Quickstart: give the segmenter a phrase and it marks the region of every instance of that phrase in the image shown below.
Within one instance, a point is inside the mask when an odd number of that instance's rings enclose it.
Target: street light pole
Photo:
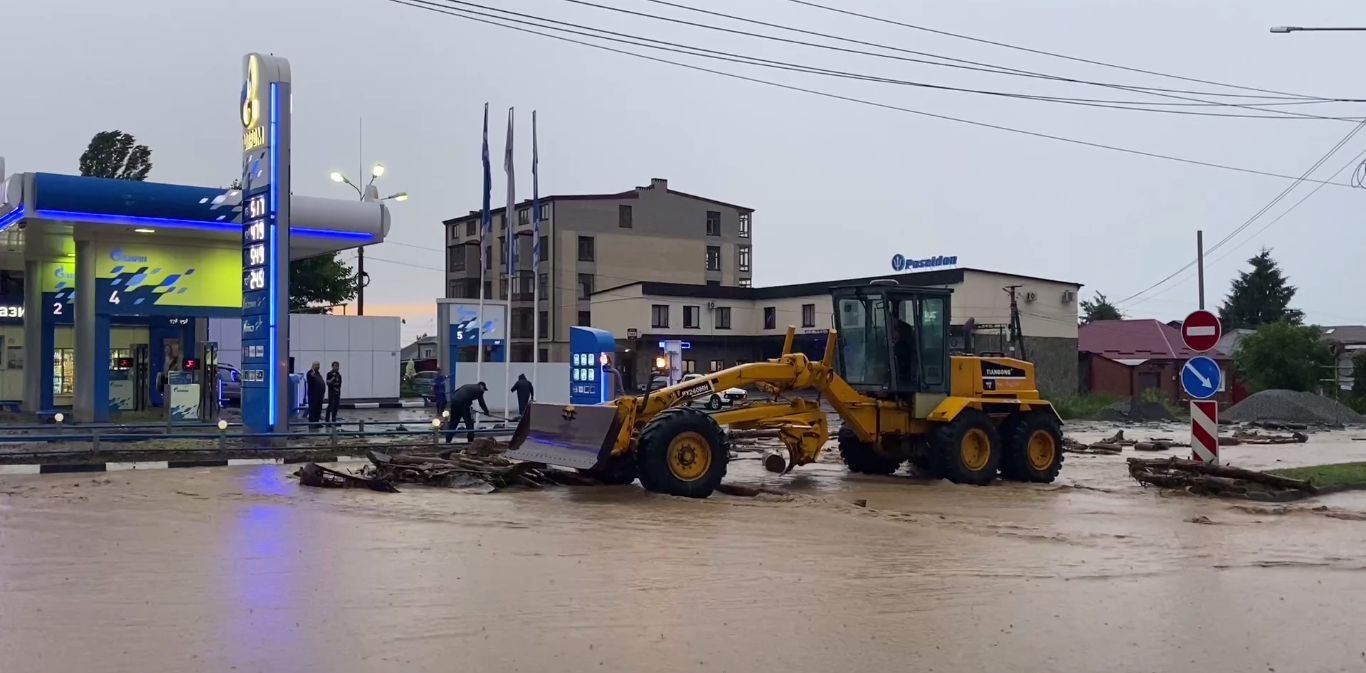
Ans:
[[[333,171],[330,176],[333,181],[346,184],[356,190],[361,201],[405,201],[409,198],[407,192],[399,192],[386,197],[380,198],[374,186],[375,181],[385,173],[385,167],[381,164],[375,164],[371,170],[371,177],[368,183],[363,188],[352,182],[340,171]],[[364,288],[369,282],[364,270],[364,245],[357,248],[357,269],[356,280],[357,314],[364,316]]]

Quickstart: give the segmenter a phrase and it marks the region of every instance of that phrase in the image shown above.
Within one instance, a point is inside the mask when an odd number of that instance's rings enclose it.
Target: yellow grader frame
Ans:
[[[1019,481],[1052,482],[1062,464],[1061,418],[1036,390],[1033,364],[1012,358],[948,355],[948,290],[877,285],[834,290],[837,318],[855,338],[830,330],[820,362],[792,350],[796,331],[789,326],[780,357],[763,362],[743,364],[636,397],[624,396],[602,406],[532,404],[524,415],[513,439],[508,457],[582,469],[612,483],[629,483],[637,478],[648,490],[689,497],[708,497],[725,476],[729,454],[728,431],[776,430],[787,453],[785,470],[815,462],[830,436],[824,401],[843,422],[837,438],[841,457],[851,472],[889,475],[907,460],[923,473],[960,483],[982,485],[1000,476]],[[756,388],[768,397],[710,414],[692,406],[692,400],[709,398],[715,391],[746,386]],[[814,399],[788,394],[806,390],[818,392]]]

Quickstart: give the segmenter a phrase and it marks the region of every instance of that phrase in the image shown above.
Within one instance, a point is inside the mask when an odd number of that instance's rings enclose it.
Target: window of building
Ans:
[[[652,305],[651,311],[652,315],[651,324],[653,328],[669,328],[669,305]]]
[[[506,213],[499,215],[499,223],[500,231],[505,231],[507,228],[508,217]]]
[[[619,205],[618,212],[618,223],[620,228],[633,228],[633,210],[631,205]]]
[[[462,296],[459,293],[461,289],[461,285],[460,280],[448,280],[448,287],[446,295],[447,298],[459,298]]]
[[[464,252],[465,246],[456,245],[448,248],[448,266],[451,271],[462,271],[466,269],[465,260],[465,254]]]
[[[492,270],[492,246],[490,245],[484,247],[484,256],[485,270]]]
[[[706,236],[721,236],[721,213],[716,211],[706,211]]]
[[[579,299],[589,299],[593,293],[594,289],[594,274],[578,274],[578,279]]]
[[[682,361],[682,373],[696,373],[696,360],[687,359]]]
[[[594,238],[590,236],[578,236],[578,260],[581,261],[591,262],[595,260]]]
[[[542,348],[539,351],[539,362],[549,362],[548,349]]]
[[[470,237],[474,236],[476,232],[477,221],[470,221],[465,223],[465,236]]]
[[[516,279],[511,279],[507,276],[503,275],[499,284],[499,298],[502,300],[507,300],[511,283]]]
[[[490,279],[484,281],[483,294],[484,297],[492,297],[492,285],[493,281]]]
[[[749,272],[751,263],[751,248],[747,245],[738,246],[738,272]]]
[[[506,270],[507,263],[508,247],[505,236],[498,236],[498,248],[500,252],[498,259],[501,266]]]
[[[548,290],[548,273],[540,273],[538,280],[538,291],[540,299],[545,299],[549,297]]]
[[[533,319],[533,314],[530,308],[514,308],[512,311],[512,338],[531,338],[533,331],[532,323]],[[529,350],[526,355],[529,356]]]
[[[715,325],[716,329],[731,329],[731,307],[717,307],[715,310]]]
[[[807,328],[815,327],[815,304],[803,304],[801,308],[802,322],[802,327]]]
[[[713,373],[721,370],[726,368],[723,360],[710,360],[709,365],[709,373]]]
[[[548,311],[539,311],[539,319],[537,327],[538,338],[544,339],[548,337],[549,328]],[[542,355],[542,361],[545,361],[546,356]]]
[[[705,282],[707,286],[718,287],[722,284],[719,280],[709,280]]]
[[[720,254],[720,246],[707,246],[706,251],[706,270],[711,271],[721,271]]]
[[[542,221],[546,221],[550,219],[551,207],[550,203],[541,203],[540,206],[540,215],[539,219]]]
[[[739,287],[747,288],[752,287],[752,280],[749,278],[739,278],[738,283]]]
[[[543,235],[539,238],[540,243],[539,248],[540,257],[539,261],[544,262],[548,261],[549,250],[548,237]]]
[[[700,306],[683,306],[683,327],[689,329],[695,329],[700,328]]]
[[[530,220],[530,208],[522,208],[518,210],[518,224],[529,224]]]
[[[776,329],[776,307],[765,307],[763,311],[764,329],[769,330]]]
[[[750,235],[751,213],[743,213],[739,215],[739,237],[744,238],[749,238]]]
[[[591,311],[578,311],[578,326],[588,327],[591,326]]]

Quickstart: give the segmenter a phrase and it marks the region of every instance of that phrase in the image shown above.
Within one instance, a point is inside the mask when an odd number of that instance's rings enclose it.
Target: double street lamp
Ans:
[[[362,202],[405,201],[409,198],[407,192],[400,192],[381,198],[374,182],[384,174],[386,168],[381,164],[375,164],[370,171],[370,179],[363,188],[349,180],[341,171],[333,171],[330,175],[331,180],[338,183],[343,183],[353,188],[359,196]],[[364,289],[370,280],[364,269],[364,246],[360,246],[358,250],[356,282],[357,294],[357,309],[358,315],[364,315]]]

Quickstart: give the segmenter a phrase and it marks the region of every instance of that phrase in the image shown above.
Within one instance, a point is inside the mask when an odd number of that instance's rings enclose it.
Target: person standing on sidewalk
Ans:
[[[429,395],[435,404],[437,417],[441,417],[446,408],[447,398],[447,379],[444,374],[438,371],[433,378],[429,392]]]
[[[331,370],[326,374],[327,397],[327,406],[325,420],[329,423],[336,423],[339,407],[342,384],[342,377],[339,362],[334,361],[331,365]]]
[[[308,409],[309,432],[315,432],[319,431],[322,409],[327,387],[325,380],[320,371],[320,362],[314,360],[306,376],[306,397]]]
[[[534,386],[523,374],[519,374],[519,377],[510,390],[510,392],[516,393],[519,411],[519,416],[524,415],[527,407],[530,401],[534,396]]]

